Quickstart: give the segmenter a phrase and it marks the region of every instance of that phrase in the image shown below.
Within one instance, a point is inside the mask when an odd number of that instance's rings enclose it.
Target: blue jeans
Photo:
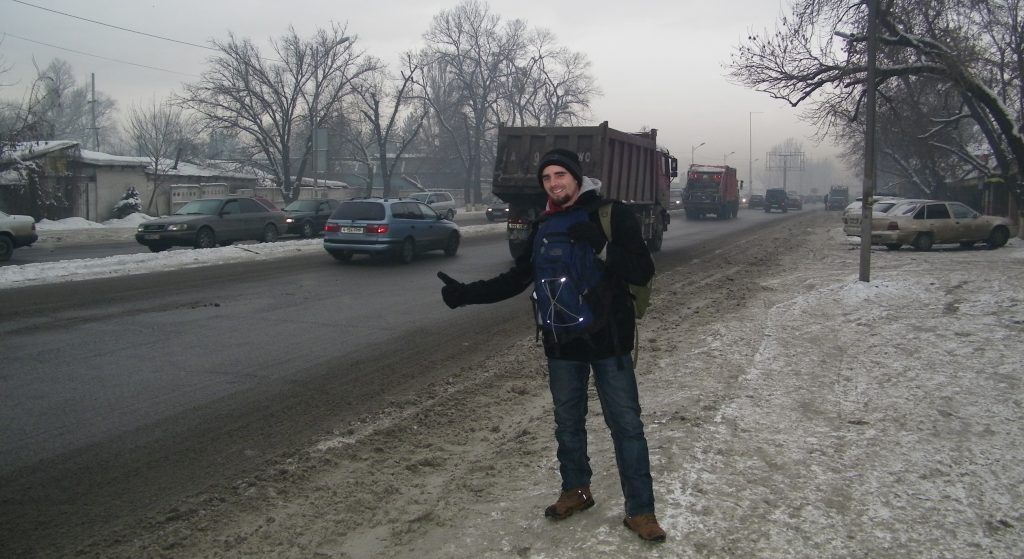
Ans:
[[[625,499],[625,511],[628,516],[654,512],[653,482],[650,472],[649,451],[643,428],[636,379],[629,355],[588,362],[548,359],[550,389],[552,394],[556,427],[555,432],[563,491],[590,484],[592,473],[587,452],[586,422],[589,378],[592,368],[605,422],[611,432],[622,491]]]

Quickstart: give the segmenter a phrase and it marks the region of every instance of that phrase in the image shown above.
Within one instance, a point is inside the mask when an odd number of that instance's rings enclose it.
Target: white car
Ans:
[[[14,249],[29,246],[38,240],[34,217],[23,215],[10,215],[0,211],[0,262],[9,261],[13,254]]]
[[[845,207],[843,213],[842,218],[845,234],[849,236],[860,236],[862,211],[862,200],[859,196],[856,200]],[[891,196],[878,196],[874,198],[872,209],[873,215],[885,214],[894,207],[897,202],[909,200],[901,197]]]
[[[434,209],[448,220],[453,220],[456,214],[456,203],[453,197],[449,192],[441,191],[429,191],[425,192],[419,192],[413,193],[408,196],[410,198],[426,204]]]
[[[957,244],[966,249],[978,242],[983,242],[993,249],[1004,246],[1010,237],[1016,234],[1016,226],[1006,217],[983,215],[959,202],[931,200],[906,200],[898,202],[885,214],[874,214],[872,220],[871,245],[885,245],[889,250],[897,250],[907,244],[920,251],[928,251],[936,244]]]

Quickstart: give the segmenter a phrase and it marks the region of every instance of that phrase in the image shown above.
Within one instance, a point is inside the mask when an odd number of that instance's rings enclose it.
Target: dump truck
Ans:
[[[513,258],[528,249],[527,242],[533,224],[545,210],[546,195],[537,178],[538,164],[544,153],[555,148],[565,148],[578,153],[583,176],[601,180],[601,197],[622,201],[636,213],[649,249],[653,252],[659,251],[669,223],[669,184],[678,173],[678,161],[666,150],[657,146],[657,131],[627,133],[610,128],[607,120],[596,127],[499,127],[492,193],[509,205],[507,228],[509,248]]]
[[[739,191],[742,187],[742,181],[738,183],[736,169],[725,165],[713,165],[691,164],[688,170],[685,189],[682,194],[683,206],[687,219],[700,219],[711,213],[719,219],[737,218],[739,211]]]

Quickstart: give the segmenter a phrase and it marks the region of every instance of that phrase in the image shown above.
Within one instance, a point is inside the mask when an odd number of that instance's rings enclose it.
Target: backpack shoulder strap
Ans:
[[[611,201],[601,205],[598,209],[598,213],[603,230],[608,241],[611,242],[612,240],[611,213],[612,205]]]

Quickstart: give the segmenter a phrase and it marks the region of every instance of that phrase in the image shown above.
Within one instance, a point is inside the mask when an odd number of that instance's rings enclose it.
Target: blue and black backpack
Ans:
[[[540,222],[533,247],[534,297],[538,327],[550,333],[555,341],[564,341],[588,334],[603,325],[606,319],[603,308],[595,304],[598,300],[597,292],[604,274],[604,262],[597,255],[589,243],[575,241],[569,237],[568,230],[572,225],[589,219],[589,212],[581,208],[546,215]]]

